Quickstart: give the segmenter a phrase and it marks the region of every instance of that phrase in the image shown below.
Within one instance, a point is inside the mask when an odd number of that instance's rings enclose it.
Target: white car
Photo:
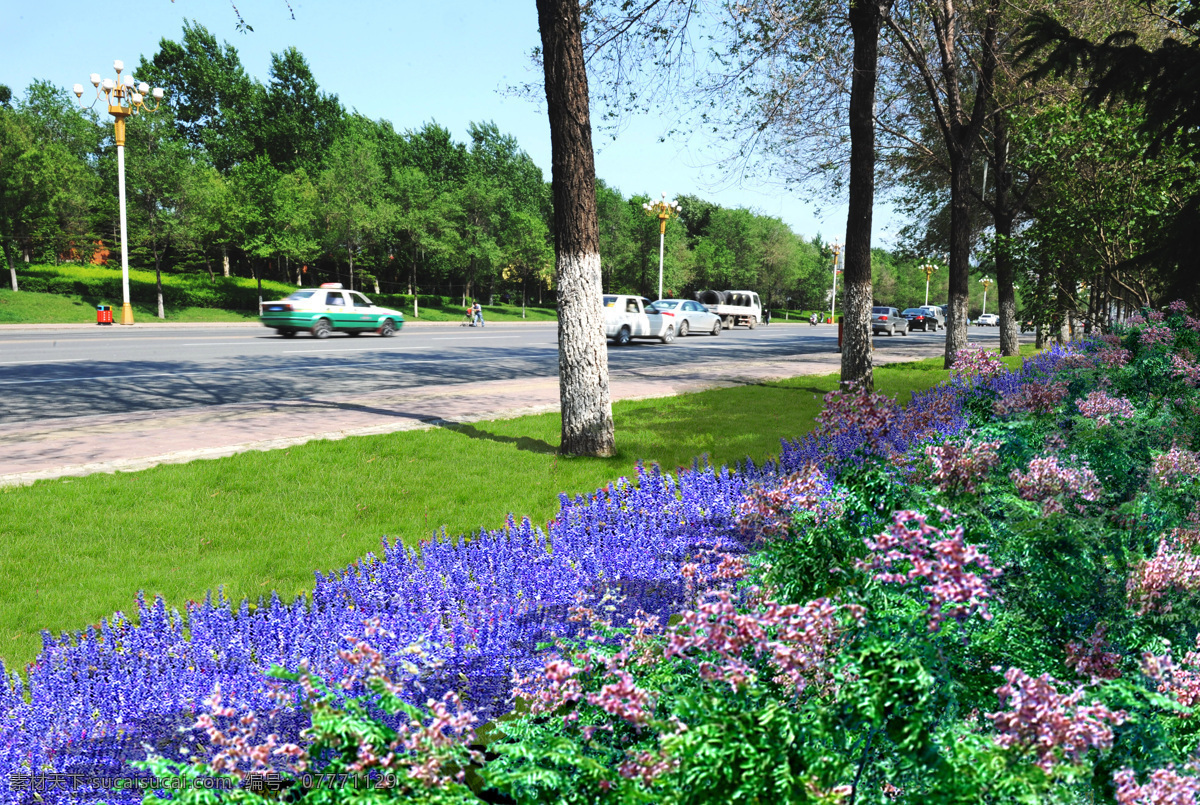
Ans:
[[[648,298],[631,295],[617,295],[607,294],[602,297],[605,337],[618,346],[628,345],[633,338],[651,338],[660,340],[664,343],[672,343],[676,334],[674,315],[671,311],[659,312]]]
[[[665,314],[672,313],[675,322],[676,334],[681,337],[693,333],[706,333],[713,336],[719,336],[723,328],[721,316],[709,311],[705,306],[694,300],[670,299],[661,299],[653,303],[654,308]]]
[[[998,326],[999,318],[997,314],[981,314],[977,319],[975,323],[978,326]]]

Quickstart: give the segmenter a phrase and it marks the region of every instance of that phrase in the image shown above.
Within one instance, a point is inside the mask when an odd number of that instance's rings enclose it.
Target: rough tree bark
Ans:
[[[582,44],[579,0],[537,0],[552,151],[552,191],[554,204],[560,388],[562,423],[560,452],[567,455],[611,456],[616,452],[604,331],[594,162],[589,111],[587,78]]]
[[[879,33],[893,0],[852,0],[849,11],[849,20],[853,36],[853,70],[848,112],[851,141],[849,172],[847,228],[845,244],[845,294],[841,378],[842,383],[853,383],[862,388],[873,390],[871,311],[873,299],[871,264],[871,234],[875,174],[875,99],[877,76]]]
[[[1008,137],[1007,120],[1001,115],[997,115],[994,137],[994,157],[996,168],[995,203],[993,219],[996,235],[995,260],[999,301],[1000,355],[1005,356],[1019,355],[1019,327],[1017,319],[1014,286],[1014,272],[1011,256],[1011,242],[1017,205],[1012,200],[1012,175],[1008,160]]]

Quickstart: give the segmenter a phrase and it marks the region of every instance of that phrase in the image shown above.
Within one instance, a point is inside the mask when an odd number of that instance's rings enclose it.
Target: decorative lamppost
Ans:
[[[666,223],[670,218],[678,216],[681,208],[676,200],[667,201],[665,192],[663,191],[661,200],[653,203],[647,202],[642,205],[648,216],[658,218],[660,225],[660,240],[658,298],[663,298],[663,268],[665,233]]]
[[[993,281],[989,278],[984,278],[979,281],[984,285],[984,292],[982,306],[981,316],[986,314],[986,299],[988,290]]]
[[[926,278],[926,283],[925,306],[928,306],[929,302],[929,287],[932,274],[939,268],[933,264],[928,263],[920,266],[920,270],[924,271]]]
[[[97,73],[90,74],[90,80],[95,88],[98,101],[103,90],[109,113],[114,117],[114,134],[118,160],[119,206],[121,247],[123,304],[120,324],[131,326],[134,322],[129,290],[124,147],[125,139],[125,118],[143,111],[156,112],[164,96],[164,90],[160,88],[151,89],[146,82],[136,83],[131,74],[120,76],[125,67],[122,60],[114,60],[113,66],[117,74],[116,79],[103,78]],[[82,84],[75,84],[73,88],[77,98],[81,98],[84,90]],[[147,105],[144,98],[150,93],[156,102],[153,107]]]
[[[836,284],[837,276],[839,271],[838,266],[841,248],[836,237],[832,245],[832,250],[834,258],[833,271],[833,280],[831,292],[831,311],[830,322],[835,324],[836,320],[835,314],[836,304]]]

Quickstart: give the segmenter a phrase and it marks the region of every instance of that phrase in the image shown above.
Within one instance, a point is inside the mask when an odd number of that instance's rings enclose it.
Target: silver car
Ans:
[[[884,332],[893,337],[898,330],[902,335],[907,336],[909,329],[909,322],[896,308],[877,306],[872,308],[872,330],[874,336]]]
[[[684,336],[690,333],[707,333],[713,336],[719,336],[723,327],[721,317],[708,311],[706,307],[697,301],[677,299],[662,299],[653,303],[653,307],[665,316],[674,318],[677,336]]]

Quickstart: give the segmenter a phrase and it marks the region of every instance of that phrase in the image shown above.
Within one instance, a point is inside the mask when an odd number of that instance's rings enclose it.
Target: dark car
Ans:
[[[938,323],[936,317],[930,310],[919,308],[910,308],[903,311],[901,315],[908,321],[908,326],[910,330],[919,329],[923,331],[936,331],[938,328]]]
[[[907,336],[909,329],[909,322],[895,307],[872,307],[872,331],[875,336],[886,331],[890,337],[898,331]]]

